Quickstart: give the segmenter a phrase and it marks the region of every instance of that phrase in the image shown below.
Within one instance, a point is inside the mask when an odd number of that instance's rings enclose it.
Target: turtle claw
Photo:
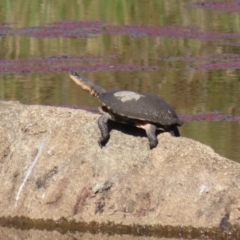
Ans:
[[[103,148],[104,147],[104,143],[103,145],[101,140],[98,140],[98,144],[100,148]]]
[[[158,144],[158,141],[149,141],[149,145],[150,149],[151,149],[155,148]]]
[[[105,140],[104,141],[101,137],[98,141],[98,144],[100,148],[106,147],[105,146],[107,142],[108,142],[109,138]]]

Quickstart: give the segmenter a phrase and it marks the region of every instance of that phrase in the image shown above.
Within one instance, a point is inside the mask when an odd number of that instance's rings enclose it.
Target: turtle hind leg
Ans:
[[[108,141],[110,137],[108,124],[108,120],[112,118],[111,117],[108,113],[104,113],[103,115],[99,117],[98,122],[98,126],[100,130],[101,134],[101,136],[98,141],[98,143],[101,148],[106,145],[106,144]]]
[[[155,125],[150,124],[146,124],[145,127],[146,133],[149,140],[149,145],[151,150],[152,149],[156,147],[158,143],[156,132],[157,128]]]
[[[180,137],[180,134],[177,126],[172,126],[169,132],[174,136],[176,137]]]

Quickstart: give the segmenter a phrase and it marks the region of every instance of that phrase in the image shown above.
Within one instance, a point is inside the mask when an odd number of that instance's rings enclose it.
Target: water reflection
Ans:
[[[27,239],[69,239],[79,239],[77,238],[85,239],[117,239],[168,239],[194,239],[229,240],[239,239],[240,233],[239,229],[233,226],[231,232],[221,231],[220,228],[196,228],[189,226],[179,226],[143,225],[129,225],[115,224],[110,222],[108,223],[102,223],[92,222],[88,223],[82,222],[77,222],[73,220],[69,221],[64,218],[55,221],[48,219],[45,220],[41,219],[32,219],[24,217],[6,217],[8,218],[1,217],[0,220],[1,227],[0,228],[1,235],[3,239],[14,239],[17,237]]]

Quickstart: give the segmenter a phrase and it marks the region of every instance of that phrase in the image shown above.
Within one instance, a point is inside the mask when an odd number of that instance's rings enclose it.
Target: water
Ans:
[[[0,228],[1,236],[6,237],[3,239],[79,239],[130,239],[138,240],[145,239],[160,239],[164,240],[169,239],[173,240],[182,239],[191,239],[228,240],[232,240],[239,239],[240,235],[240,232],[238,228],[233,228],[231,233],[221,232],[219,228],[196,228],[188,226],[170,226],[152,225],[154,226],[146,225],[132,225],[132,226],[120,224],[115,224],[110,222],[104,223],[91,222],[89,223],[77,222],[73,220],[69,221],[64,218],[55,221],[48,219],[45,220],[41,219],[31,219],[24,217],[6,217],[8,218],[0,217]]]
[[[23,103],[73,107],[78,106],[95,110],[99,104],[97,100],[76,86],[68,77],[68,71],[73,69],[78,71],[106,89],[126,89],[154,94],[163,98],[173,106],[185,123],[180,129],[182,136],[194,139],[211,146],[218,153],[236,161],[240,161],[240,150],[239,146],[240,132],[240,26],[240,6],[238,2],[230,1],[193,1],[187,0],[177,1],[173,0],[163,1],[155,0],[149,1],[119,0],[72,0],[71,4],[67,1],[46,1],[42,0],[28,1],[20,0],[16,1],[2,0],[0,4],[0,100],[17,100]]]

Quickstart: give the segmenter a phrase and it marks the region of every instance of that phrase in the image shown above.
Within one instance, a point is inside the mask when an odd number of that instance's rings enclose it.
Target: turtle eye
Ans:
[[[73,71],[70,71],[70,74],[74,76],[78,76],[77,72]]]

